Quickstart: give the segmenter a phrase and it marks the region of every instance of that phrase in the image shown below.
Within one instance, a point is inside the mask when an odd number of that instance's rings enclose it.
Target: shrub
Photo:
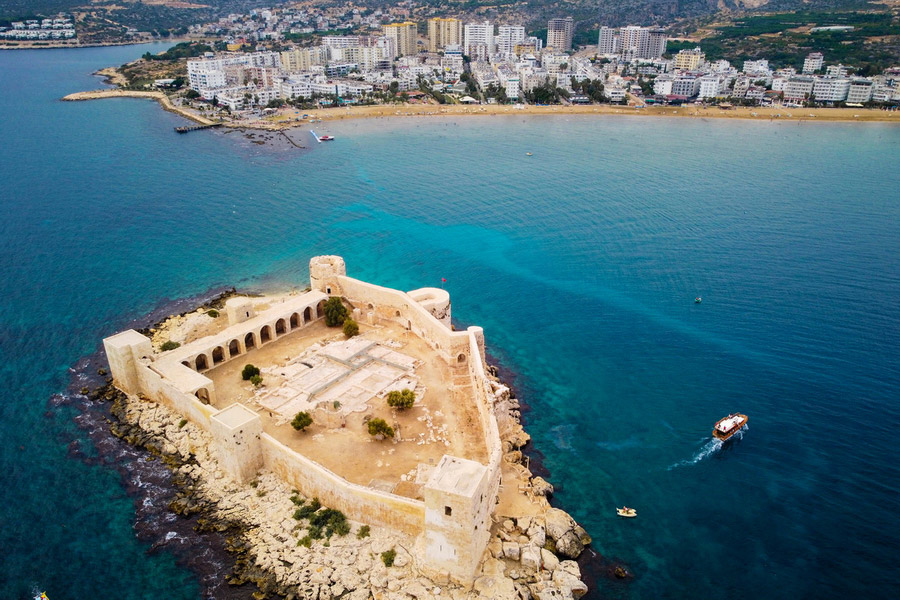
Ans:
[[[259,387],[262,384],[263,380],[262,376],[258,374],[254,375],[250,377],[250,381],[255,387]]]
[[[318,511],[322,507],[317,497],[310,502],[303,505],[295,511],[294,516],[293,514],[294,519],[299,520],[308,518]]]
[[[387,568],[393,566],[396,555],[396,550],[392,548],[392,549],[386,551],[381,553],[381,557],[382,561]]]
[[[412,407],[415,401],[415,393],[411,390],[407,388],[400,391],[395,390],[388,393],[387,398],[387,402],[389,406],[403,410]]]
[[[359,326],[357,322],[351,318],[347,318],[344,322],[343,327],[343,332],[346,337],[349,338],[353,337],[359,334]]]
[[[357,532],[357,539],[363,539],[370,536],[370,526],[366,525],[362,525]]]
[[[206,313],[210,318],[215,318],[219,317],[220,313],[215,309],[211,309]]]
[[[181,419],[178,426],[179,428],[179,429],[184,427],[188,422],[186,419]]]
[[[310,548],[312,544],[312,539],[308,534],[301,539],[299,540],[297,545],[300,546],[307,547],[305,548]]]
[[[303,506],[301,505],[305,504],[306,500],[298,495],[299,493],[295,491],[293,496],[292,494],[290,499],[294,505],[299,506]]]
[[[394,431],[382,418],[374,418],[369,421],[367,426],[369,434],[374,436],[380,434],[387,438],[392,438],[394,435]]]
[[[346,318],[348,312],[340,297],[331,297],[325,302],[324,310],[326,325],[330,327],[335,327],[343,324]]]
[[[309,537],[315,540],[322,539],[324,536],[321,527],[317,526],[311,525],[309,529]]]
[[[335,532],[340,536],[344,536],[351,530],[344,514],[340,511],[335,509],[326,508],[312,515],[309,520],[311,527],[316,527],[324,530],[324,535],[330,539]]]
[[[261,374],[259,368],[251,364],[247,364],[243,369],[241,374],[244,381],[250,380],[253,376]]]
[[[298,431],[303,431],[307,427],[312,424],[313,421],[310,415],[306,411],[302,411],[297,413],[291,422],[291,426]]]
[[[173,350],[179,347],[181,343],[169,340],[165,342],[161,345],[161,351],[168,351]]]

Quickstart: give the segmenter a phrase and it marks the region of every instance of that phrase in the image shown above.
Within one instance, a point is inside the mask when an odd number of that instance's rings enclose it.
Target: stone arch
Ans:
[[[401,315],[401,312],[398,310],[395,311],[395,316],[398,317],[402,316]]]
[[[255,337],[253,333],[254,332],[250,332],[245,335],[244,342],[245,348],[249,349],[256,346]]]
[[[218,346],[213,349],[212,354],[212,359],[214,364],[218,364],[225,361],[225,352],[223,346]]]
[[[270,325],[266,325],[261,328],[260,333],[260,345],[261,345],[272,340],[272,331]]]
[[[323,300],[317,304],[316,309],[316,318],[322,318],[324,315],[324,311],[325,301]]]
[[[229,349],[229,353],[230,357],[238,356],[241,352],[239,341],[236,338],[230,341],[228,349]]]
[[[312,321],[313,317],[312,316],[312,308],[309,306],[304,309],[303,314],[303,321],[304,323],[308,323]]]
[[[200,388],[195,392],[195,396],[204,404],[210,404],[209,391],[205,388]]]
[[[374,309],[374,305],[373,303],[369,303],[368,302],[367,307],[369,310],[373,310]]]
[[[299,327],[301,322],[299,313],[293,313],[290,318],[290,328],[293,329]]]
[[[276,336],[285,334],[287,331],[287,323],[284,318],[281,318],[276,321],[275,330]]]
[[[199,354],[195,360],[196,370],[201,371],[207,369],[209,365],[207,357],[205,354]]]
[[[190,363],[189,361],[185,360],[186,361],[181,361],[181,365],[182,364],[187,367],[193,369],[193,367]]]
[[[466,361],[466,357],[465,353],[460,353],[457,357],[457,362],[461,364],[465,363]]]

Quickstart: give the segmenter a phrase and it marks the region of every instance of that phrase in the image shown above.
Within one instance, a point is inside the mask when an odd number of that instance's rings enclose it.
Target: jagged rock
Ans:
[[[589,545],[592,541],[592,539],[585,529],[579,525],[576,524],[573,531],[583,546]]]
[[[503,543],[500,539],[495,537],[496,538],[492,538],[488,545],[488,550],[490,554],[493,558],[500,558],[504,555],[503,547]]]
[[[533,490],[535,495],[548,497],[552,495],[554,491],[552,484],[551,484],[538,475],[531,480]]]
[[[551,572],[558,568],[560,562],[558,558],[553,553],[546,549],[541,548],[541,556],[543,568]]]
[[[579,598],[585,594],[588,590],[587,586],[579,578],[574,576],[563,569],[558,569],[553,572],[552,580],[561,590],[566,592],[574,598]]]
[[[535,519],[527,530],[527,534],[530,540],[530,543],[539,547],[544,547],[546,543],[546,532],[544,526]]]
[[[504,557],[513,560],[518,561],[520,557],[520,547],[518,543],[512,542],[504,542],[502,545],[503,549],[503,553]]]
[[[522,460],[522,452],[518,450],[513,450],[505,455],[504,458],[507,462],[515,464],[516,463],[520,463]]]
[[[573,519],[564,511],[554,508],[550,508],[545,514],[545,522],[546,532],[549,537],[555,541],[559,540],[563,535],[572,530],[575,524]]]
[[[520,556],[520,560],[523,567],[534,571],[539,571],[541,564],[541,555],[539,549],[533,546],[527,546],[521,549]]]
[[[578,557],[584,549],[584,545],[583,545],[573,530],[565,533],[562,537],[556,540],[557,553],[569,558],[573,559]]]

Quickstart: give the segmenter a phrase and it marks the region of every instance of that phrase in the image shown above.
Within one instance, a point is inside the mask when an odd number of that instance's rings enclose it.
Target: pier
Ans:
[[[219,127],[223,124],[221,123],[213,123],[209,124],[202,124],[190,126],[185,126],[175,127],[175,131],[180,134],[182,134],[193,131]]]

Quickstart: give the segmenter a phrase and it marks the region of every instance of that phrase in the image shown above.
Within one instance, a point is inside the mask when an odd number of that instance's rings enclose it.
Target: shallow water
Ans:
[[[199,598],[202,584],[165,546],[141,537],[127,476],[79,456],[96,452],[74,421],[75,409],[47,400],[69,384],[69,368],[111,334],[162,302],[227,284],[260,289],[306,285],[308,258],[321,253],[342,254],[352,276],[405,290],[447,281],[457,321],[483,325],[491,352],[510,370],[529,407],[527,426],[558,490],[555,501],[585,524],[601,554],[627,563],[637,578],[627,583],[598,579],[598,597],[890,597],[895,590],[892,571],[900,556],[900,471],[893,459],[893,433],[898,426],[900,245],[899,127],[882,124],[735,123],[639,118],[384,119],[316,126],[338,140],[313,146],[302,129],[294,134],[311,148],[254,143],[237,132],[172,133],[181,120],[145,100],[58,103],[64,94],[98,86],[91,71],[138,57],[146,47],[0,53],[1,114],[0,335],[0,473],[0,598],[24,598],[34,588],[47,589],[50,598],[144,597]],[[720,448],[710,445],[712,423],[734,410],[750,415],[749,430]],[[638,508],[638,519],[618,520],[613,509],[624,504]]]

